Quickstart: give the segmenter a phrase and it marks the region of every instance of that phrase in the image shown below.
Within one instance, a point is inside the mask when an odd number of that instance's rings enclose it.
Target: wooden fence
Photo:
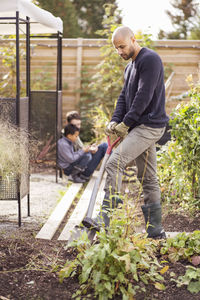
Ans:
[[[95,71],[95,66],[103,59],[100,55],[100,47],[105,44],[106,41],[102,39],[63,39],[63,60],[62,64],[63,70],[63,117],[65,117],[66,112],[74,109],[78,109],[79,105],[80,97],[81,71],[84,66],[87,66],[88,73],[92,76]],[[159,40],[154,42],[155,49],[159,54],[165,66],[171,69],[175,73],[167,90],[167,97],[180,94],[188,90],[188,86],[185,80],[188,75],[192,74],[195,81],[199,80],[200,66],[200,41],[196,40],[169,40],[163,41]],[[39,39],[31,41],[31,73],[35,83],[41,80],[41,72],[46,72],[47,81],[51,78],[48,77],[55,77],[56,71],[56,58],[57,54],[56,45],[56,41],[51,39]],[[22,67],[26,63],[22,61]]]

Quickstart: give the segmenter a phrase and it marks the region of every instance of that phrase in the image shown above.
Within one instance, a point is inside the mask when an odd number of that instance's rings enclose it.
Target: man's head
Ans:
[[[139,52],[141,48],[136,41],[133,31],[128,27],[124,26],[120,26],[113,32],[112,39],[113,44],[117,51],[120,56],[125,60],[127,60],[131,58],[134,60]]]
[[[80,129],[81,127],[81,120],[80,116],[77,111],[72,111],[66,114],[67,124],[72,124],[76,126],[76,127]]]
[[[80,132],[79,127],[78,129],[75,125],[71,124],[67,124],[69,125],[66,125],[64,129],[64,133],[65,137],[67,137],[71,142],[75,142],[79,135],[79,130]]]

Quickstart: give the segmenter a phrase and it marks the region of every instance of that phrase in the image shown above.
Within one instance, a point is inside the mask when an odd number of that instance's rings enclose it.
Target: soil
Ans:
[[[79,287],[78,278],[72,278],[64,279],[62,285],[59,281],[58,274],[59,269],[64,265],[67,259],[73,259],[76,255],[75,250],[71,248],[67,250],[64,250],[65,242],[54,240],[50,241],[46,240],[38,240],[34,238],[42,226],[38,222],[26,223],[20,228],[16,226],[14,231],[11,220],[9,230],[9,222],[5,219],[1,217],[1,224],[5,223],[5,228],[1,226],[0,231],[0,299],[5,300],[65,300],[72,299],[72,295]],[[195,300],[200,299],[200,293],[196,294],[191,294],[186,287],[178,288],[175,282],[170,280],[170,272],[174,272],[177,277],[185,273],[186,263],[184,260],[173,264],[169,263],[169,270],[164,274],[166,289],[165,291],[160,291],[156,289],[152,285],[148,285],[146,293],[138,294],[136,300],[152,299],[173,300]],[[163,224],[166,231],[187,231],[189,232],[200,229],[200,215],[195,215],[193,219],[183,215],[172,213],[164,216]],[[121,297],[114,297],[117,300]]]

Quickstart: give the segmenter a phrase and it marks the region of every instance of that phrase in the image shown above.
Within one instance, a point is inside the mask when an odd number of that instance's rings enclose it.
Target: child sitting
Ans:
[[[60,167],[64,170],[64,173],[68,176],[70,175],[69,179],[76,183],[82,183],[88,181],[90,177],[94,171],[105,154],[106,149],[99,148],[95,154],[92,154],[93,150],[92,146],[84,146],[83,148],[76,151],[74,149],[74,145],[79,135],[80,129],[73,124],[69,124],[65,126],[64,132],[64,136],[58,140],[58,163]]]

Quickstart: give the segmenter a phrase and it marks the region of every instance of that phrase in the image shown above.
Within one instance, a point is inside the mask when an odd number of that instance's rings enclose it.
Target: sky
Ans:
[[[143,33],[151,33],[153,38],[157,39],[157,35],[160,29],[168,32],[174,30],[171,24],[170,19],[164,10],[169,10],[173,8],[170,4],[170,0],[117,0],[118,6],[121,11],[122,9],[122,17],[123,17],[122,21],[123,25],[128,26],[135,32],[141,29]]]

